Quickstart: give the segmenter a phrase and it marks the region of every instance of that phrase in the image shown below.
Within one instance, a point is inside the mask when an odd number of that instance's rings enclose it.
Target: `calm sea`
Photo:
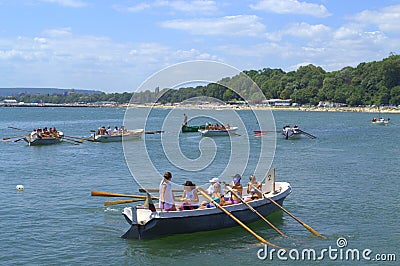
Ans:
[[[117,198],[90,197],[91,190],[138,194],[139,186],[133,178],[125,161],[122,143],[85,143],[78,145],[67,143],[38,147],[29,147],[23,142],[1,141],[0,146],[0,226],[1,230],[0,257],[1,265],[246,265],[286,264],[294,260],[282,261],[275,255],[274,259],[259,260],[257,253],[263,246],[252,236],[240,227],[194,234],[169,236],[145,241],[120,239],[120,236],[130,227],[120,213],[126,205],[103,206],[103,201]],[[276,127],[296,123],[305,131],[315,135],[318,139],[284,140],[277,134],[275,157],[271,165],[277,169],[277,180],[290,182],[293,190],[283,205],[300,219],[329,239],[325,240],[316,237],[287,215],[279,212],[267,217],[290,238],[282,238],[261,221],[250,225],[253,230],[270,242],[287,248],[306,249],[322,250],[331,248],[344,251],[348,249],[371,250],[371,259],[376,253],[389,254],[397,253],[397,264],[400,254],[400,218],[399,181],[400,173],[399,150],[400,114],[389,114],[391,125],[382,127],[371,125],[370,120],[374,114],[358,113],[304,112],[275,111],[274,115]],[[23,131],[11,130],[8,126],[31,130],[36,127],[55,127],[70,136],[88,136],[91,130],[103,126],[120,126],[123,122],[125,109],[107,108],[0,108],[0,137],[22,135]],[[220,173],[218,169],[228,162],[225,150],[230,151],[229,141],[215,140],[217,151],[212,165],[199,172],[184,175],[184,170],[168,166],[169,161],[159,157],[152,157],[159,172],[171,169],[177,181],[183,182],[188,176],[196,182],[205,181]],[[198,145],[207,146],[208,142],[202,143],[200,135],[195,134],[180,136],[179,142],[183,153],[188,158],[197,158],[200,153]],[[360,264],[393,265],[396,262],[358,261],[347,261],[343,258],[331,259],[326,253],[322,265]],[[148,151],[151,156],[158,156],[161,135],[148,135]],[[153,130],[160,129],[157,118],[167,114],[171,110],[157,110],[149,124],[154,123]],[[239,111],[240,117],[248,123],[253,119],[250,111]],[[249,131],[252,152],[257,151],[258,139],[251,136]],[[347,247],[338,248],[337,238],[346,238]],[[251,158],[245,176],[249,175],[255,163]],[[244,129],[240,127],[236,138],[244,138]],[[246,151],[239,151],[230,156],[241,158]],[[26,188],[23,192],[18,192],[15,187],[20,184]],[[131,142],[133,147],[144,140]],[[310,265],[310,261],[303,261],[298,264]],[[191,149],[185,148],[185,143],[191,143]],[[177,115],[176,120],[182,121],[182,117]],[[218,111],[223,118],[225,111]],[[138,111],[138,116],[146,112]],[[170,131],[163,134],[167,138]]]

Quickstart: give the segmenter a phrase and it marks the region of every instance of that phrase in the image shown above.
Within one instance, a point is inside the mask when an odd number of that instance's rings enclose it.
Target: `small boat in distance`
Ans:
[[[224,136],[235,135],[238,128],[239,127],[227,127],[224,129],[208,129],[200,130],[198,131],[202,134],[200,135],[206,137],[213,136]]]
[[[282,136],[283,135],[286,140],[291,139],[300,139],[304,135],[310,138],[314,139],[317,138],[313,135],[302,130],[301,131],[297,125],[295,125],[292,127],[289,126],[291,125],[285,125],[281,131]]]
[[[206,125],[198,125],[192,126],[188,125],[188,117],[185,113],[184,115],[184,119],[181,128],[182,133],[195,132],[199,132],[197,131],[202,130],[206,128]]]
[[[98,142],[121,142],[123,139],[124,141],[131,140],[140,139],[144,131],[143,129],[127,130],[124,127],[120,130],[113,131],[109,131],[107,132],[104,127],[100,128],[99,128],[97,132],[92,134],[90,139],[89,137],[87,141]]]
[[[390,118],[388,118],[386,119],[381,116],[380,108],[378,105],[378,118],[376,118],[374,117],[371,121],[372,124],[375,125],[379,125],[383,126],[388,125],[388,124],[390,120]]]
[[[371,121],[372,124],[375,125],[388,125],[390,118],[387,119],[380,117],[377,118],[379,119],[373,118]]]
[[[288,125],[284,126],[281,132],[281,133],[285,138],[286,139],[300,139],[302,136],[301,132],[299,130],[297,125],[296,124],[293,128]]]
[[[204,130],[206,127],[206,125],[195,126],[183,125],[182,126],[181,130],[183,133],[192,132],[198,132],[200,130]]]

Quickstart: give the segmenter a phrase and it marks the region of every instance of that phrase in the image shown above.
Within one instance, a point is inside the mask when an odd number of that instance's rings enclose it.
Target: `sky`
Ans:
[[[175,64],[193,60],[209,60],[224,63],[240,70],[259,70],[265,68],[279,68],[287,72],[295,70],[302,65],[313,64],[331,72],[347,66],[355,67],[362,62],[379,61],[393,53],[400,54],[400,0],[223,0],[219,1],[205,0],[157,0],[153,1],[103,0],[0,0],[0,88],[11,87],[50,87],[100,90],[106,92],[134,92],[145,80],[158,71]]]

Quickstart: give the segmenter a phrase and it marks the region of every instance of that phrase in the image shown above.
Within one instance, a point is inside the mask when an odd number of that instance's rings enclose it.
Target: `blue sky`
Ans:
[[[355,66],[359,63],[383,59],[391,53],[400,54],[400,4],[398,0],[257,0],[218,1],[206,0],[177,1],[157,0],[153,1],[61,0],[0,0],[0,87],[48,87],[94,89],[110,92],[135,91],[146,78],[170,65],[191,60],[211,60],[221,62],[242,70],[269,68],[280,68],[286,71],[296,70],[299,66],[312,63],[329,71],[338,70],[346,66]]]

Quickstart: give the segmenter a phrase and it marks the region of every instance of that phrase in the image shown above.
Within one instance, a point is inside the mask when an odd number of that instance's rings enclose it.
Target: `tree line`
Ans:
[[[390,104],[395,105],[400,105],[400,56],[392,54],[383,60],[365,63],[361,63],[356,67],[346,67],[337,71],[327,72],[320,67],[311,64],[299,67],[296,71],[285,72],[281,69],[265,68],[261,70],[242,71],[255,82],[267,99],[290,99],[295,103],[316,105],[321,101],[326,101],[351,105],[349,106]],[[261,98],[254,84],[249,83],[245,75],[238,75],[231,78],[224,78],[217,84],[209,84],[205,86],[182,88],[175,90],[170,90],[162,96],[159,100],[166,102],[180,102],[189,98],[199,96],[207,96],[217,98],[226,102],[245,98],[250,102],[257,103]],[[227,88],[235,88],[236,93]]]
[[[224,78],[217,83],[211,83],[205,86],[187,87],[172,90],[166,88],[161,91],[146,91],[131,93],[115,93],[55,95],[20,95],[14,98],[19,102],[42,102],[59,104],[80,102],[84,103],[105,102],[114,102],[119,104],[130,103],[148,103],[152,102],[167,103],[178,103],[196,97],[205,96],[216,98],[225,102],[247,99],[251,103],[259,103],[264,96],[268,99],[274,98],[289,99],[296,103],[316,105],[319,101],[326,101],[338,103],[345,103],[351,106],[362,105],[374,105],[387,104],[400,105],[400,55],[391,54],[390,56],[380,61],[361,63],[356,67],[345,67],[338,71],[327,72],[320,67],[311,64],[299,67],[296,71],[285,72],[281,69],[266,68],[259,70],[247,70],[237,76]],[[257,86],[261,89],[261,96]],[[254,83],[250,82],[249,77]]]

